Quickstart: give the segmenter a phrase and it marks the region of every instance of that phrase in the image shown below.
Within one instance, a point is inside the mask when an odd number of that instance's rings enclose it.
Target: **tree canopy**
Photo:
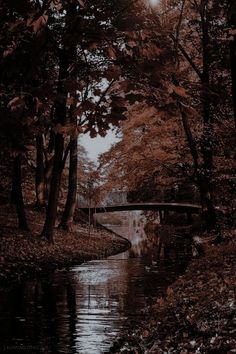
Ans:
[[[77,140],[80,134],[89,133],[93,139],[98,135],[104,137],[109,129],[117,127],[122,140],[102,157],[100,169],[106,176],[106,188],[124,188],[138,198],[147,198],[153,188],[158,199],[179,198],[188,184],[193,189],[188,198],[200,199],[209,229],[216,224],[215,206],[217,202],[224,203],[215,191],[221,184],[229,193],[233,186],[231,175],[235,168],[234,136],[235,108],[235,14],[234,3],[199,0],[161,1],[153,8],[148,1],[111,1],[54,0],[34,1],[26,0],[19,2],[13,0],[7,3],[1,2],[0,59],[0,85],[1,143],[3,154],[4,166],[13,165],[11,201],[16,203],[19,211],[24,209],[21,177],[22,163],[35,171],[35,186],[36,204],[39,209],[46,207],[46,221],[42,234],[52,241],[56,220],[64,167],[68,166],[67,198],[61,224],[66,229],[72,223],[76,203],[79,156]],[[19,212],[19,226],[27,228],[26,213]]]

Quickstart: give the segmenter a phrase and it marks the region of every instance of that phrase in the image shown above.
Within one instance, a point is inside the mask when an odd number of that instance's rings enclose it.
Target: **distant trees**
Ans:
[[[137,198],[142,198],[138,201],[153,200],[167,200],[175,186],[180,185],[190,179],[191,170],[189,167],[191,157],[187,148],[183,129],[180,121],[176,115],[170,116],[168,111],[162,111],[154,107],[149,107],[145,104],[137,103],[129,112],[127,121],[123,122],[121,127],[122,131],[122,137],[121,141],[111,147],[109,152],[102,155],[100,159],[100,167],[107,179],[104,188],[112,188],[112,186],[129,191],[137,192]]]

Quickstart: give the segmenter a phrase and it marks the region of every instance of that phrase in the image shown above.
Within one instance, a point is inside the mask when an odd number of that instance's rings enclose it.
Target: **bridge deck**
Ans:
[[[91,207],[90,209],[92,213],[101,213],[110,212],[121,211],[140,210],[144,210],[165,211],[174,211],[182,213],[184,212],[195,213],[199,213],[202,209],[201,205],[194,204],[176,203],[127,203],[129,204],[124,204],[105,206]],[[90,211],[88,207],[80,207],[82,208],[77,208],[79,209],[85,212],[86,212]]]

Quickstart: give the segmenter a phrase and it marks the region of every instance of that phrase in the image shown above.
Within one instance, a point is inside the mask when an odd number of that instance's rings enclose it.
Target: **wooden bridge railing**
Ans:
[[[184,203],[128,203],[126,204],[122,204],[106,206],[88,207],[79,207],[78,209],[88,213],[89,209],[92,214],[96,213],[100,213],[120,211],[143,210],[166,211],[173,211],[181,213],[197,214],[201,212],[202,208],[201,205]]]

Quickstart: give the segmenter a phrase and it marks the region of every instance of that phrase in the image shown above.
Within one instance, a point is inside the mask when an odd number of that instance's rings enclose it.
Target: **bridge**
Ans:
[[[107,206],[87,207],[81,207],[77,208],[87,213],[89,213],[89,211],[93,214],[97,213],[101,213],[121,211],[149,210],[158,211],[173,211],[181,213],[193,214],[197,214],[201,212],[202,208],[201,205],[194,204],[178,203],[158,203],[152,202],[154,203],[132,203],[113,205]]]

